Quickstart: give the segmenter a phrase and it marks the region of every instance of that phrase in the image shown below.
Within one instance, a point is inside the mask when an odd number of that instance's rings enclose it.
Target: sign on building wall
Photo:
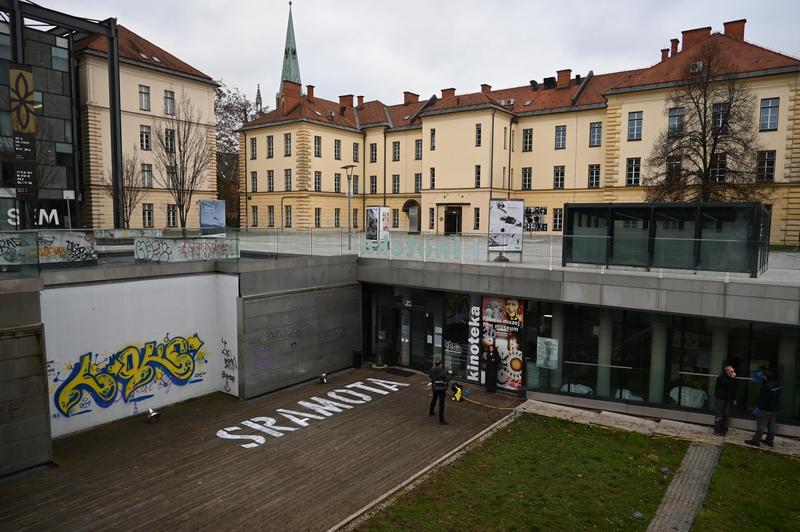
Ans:
[[[36,106],[42,103],[35,101],[33,79],[31,66],[13,64],[9,69],[9,89],[11,128],[13,136],[14,156],[14,170],[13,185],[16,190],[17,199],[36,199],[38,188],[36,170],[36,117],[34,113]]]
[[[522,389],[523,354],[520,349],[522,345],[521,333],[524,317],[524,302],[517,299],[494,297],[483,297],[483,336],[482,343],[485,351],[493,350],[497,353],[500,360],[500,364],[497,375],[497,383],[500,388],[516,391]]]
[[[553,338],[537,337],[537,351],[536,366],[542,368],[554,370],[558,368],[558,340]]]
[[[48,392],[52,434],[56,437],[216,391],[238,395],[238,363],[236,315],[237,279],[231,276],[211,275],[78,286],[43,290],[41,297],[47,359]]]
[[[199,200],[200,226],[204,235],[220,234],[224,234],[226,218],[225,213],[225,200]]]
[[[525,207],[524,212],[524,231],[531,232],[547,231],[547,207]]]
[[[521,252],[524,210],[524,200],[490,199],[488,250],[496,252]]]

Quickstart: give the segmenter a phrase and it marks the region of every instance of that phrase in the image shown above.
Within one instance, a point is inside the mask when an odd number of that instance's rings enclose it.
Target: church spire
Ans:
[[[260,90],[260,84],[257,84],[257,91],[255,99],[255,111],[257,115],[261,115],[263,112],[263,105],[262,98]]]
[[[293,2],[289,1],[289,14],[283,63],[281,81],[290,81],[299,84],[301,83],[298,59],[294,33],[291,6]]]

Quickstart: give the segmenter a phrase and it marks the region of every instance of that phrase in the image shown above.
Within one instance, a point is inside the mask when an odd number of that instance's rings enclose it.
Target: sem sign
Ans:
[[[61,227],[61,218],[59,215],[58,209],[54,208],[48,209],[36,209],[34,217],[34,225],[42,227]],[[16,208],[11,208],[7,210],[7,223],[10,225],[15,227],[19,225],[19,210]]]

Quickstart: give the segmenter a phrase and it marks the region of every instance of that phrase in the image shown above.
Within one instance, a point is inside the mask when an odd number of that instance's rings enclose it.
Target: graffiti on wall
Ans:
[[[238,394],[237,387],[238,361],[235,356],[228,347],[227,341],[223,338],[221,338],[222,348],[222,354],[224,366],[221,373],[221,377],[224,391],[235,395]]]
[[[135,258],[140,261],[157,263],[168,262],[178,262],[216,260],[234,258],[238,258],[238,249],[234,239],[214,238],[173,239],[161,238],[136,238],[134,246]]]
[[[38,256],[38,263],[84,262],[97,260],[94,238],[89,234],[78,232],[47,232],[41,231],[36,234],[19,234],[0,237],[0,265],[7,264],[35,264]]]
[[[196,334],[189,337],[166,337],[160,341],[149,341],[141,345],[129,345],[116,352],[103,355],[90,352],[81,355],[76,362],[67,364],[64,369],[65,377],[52,364],[48,362],[48,377],[53,386],[53,402],[57,415],[68,417],[90,412],[93,404],[99,408],[107,408],[119,401],[126,403],[135,403],[152,397],[156,391],[167,394],[172,385],[182,386],[203,381],[205,375],[206,355],[201,338]]]

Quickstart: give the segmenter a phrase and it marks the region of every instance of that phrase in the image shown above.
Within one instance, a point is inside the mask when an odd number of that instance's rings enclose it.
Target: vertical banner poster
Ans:
[[[537,342],[537,348],[536,367],[554,370],[558,369],[558,340],[552,338],[538,337]]]
[[[481,382],[481,300],[480,296],[455,293],[447,293],[446,298],[446,308],[444,324],[444,357],[445,367],[453,372],[456,377],[475,383]]]
[[[379,240],[380,216],[380,207],[367,207],[365,213],[365,240],[377,242]]]
[[[204,235],[220,234],[224,235],[225,223],[225,200],[199,200],[200,218],[200,226]]]
[[[497,386],[507,390],[517,391],[522,388],[523,354],[521,350],[522,342],[521,334],[524,317],[524,302],[514,298],[506,298],[485,296],[482,301],[483,309],[483,333],[482,344],[485,351],[494,350],[498,355],[500,362],[497,374]]]
[[[523,221],[524,217],[524,200],[490,199],[488,246],[489,251],[502,252],[522,252]]]
[[[388,240],[389,238],[391,228],[390,209],[387,207],[380,207],[380,222],[378,238],[382,241],[384,240]]]
[[[36,123],[35,109],[42,104],[35,101],[33,79],[31,67],[23,65],[14,64],[9,69],[9,88],[10,118],[14,150],[14,186],[17,198],[22,199],[35,199],[38,194],[38,183],[35,164],[36,143],[35,139]]]

